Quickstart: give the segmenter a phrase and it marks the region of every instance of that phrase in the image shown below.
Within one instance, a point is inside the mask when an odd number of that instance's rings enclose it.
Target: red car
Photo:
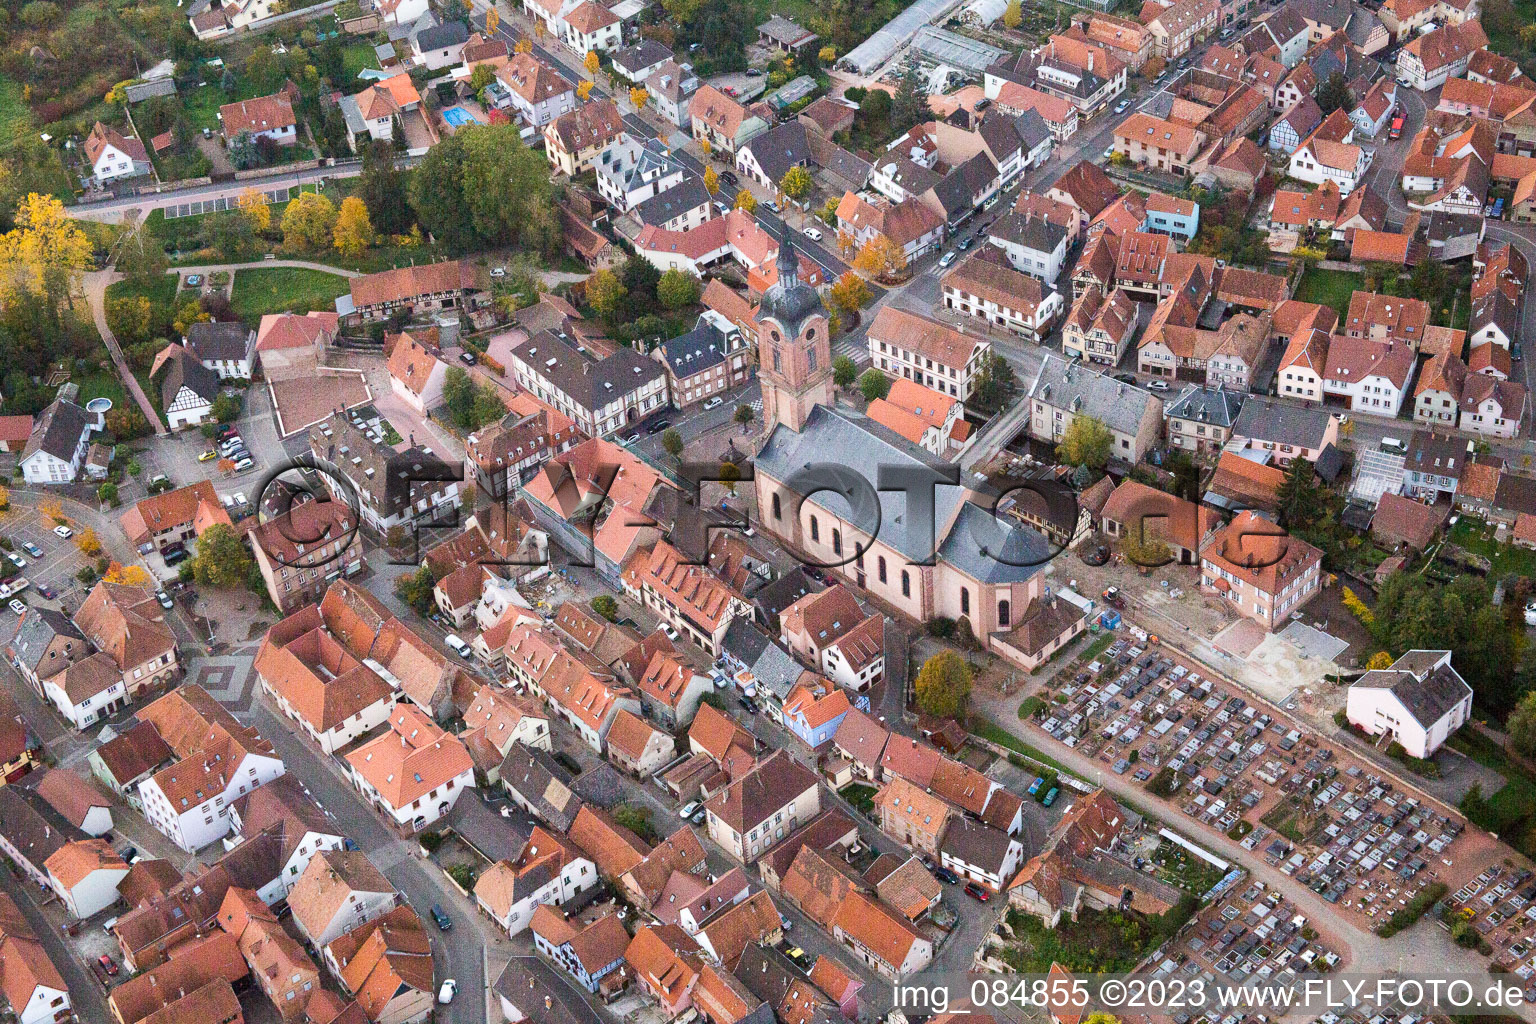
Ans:
[[[98,963],[108,976],[115,976],[119,970],[117,963],[108,955],[103,954],[98,957]]]
[[[965,884],[964,891],[967,895],[980,902],[987,902],[990,898],[990,892],[986,889],[973,882]]]

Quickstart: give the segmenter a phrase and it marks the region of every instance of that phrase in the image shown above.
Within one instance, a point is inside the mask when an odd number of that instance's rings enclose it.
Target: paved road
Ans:
[[[104,990],[94,977],[89,974],[81,961],[65,943],[39,909],[35,900],[39,894],[39,889],[8,869],[0,868],[0,889],[13,898],[42,945],[48,957],[58,969],[64,980],[75,1016],[84,1024],[114,1024],[114,1019],[108,1009]]]
[[[465,998],[455,1000],[450,1008],[437,1007],[437,1020],[465,1024],[484,1024],[483,1005],[476,997],[485,986],[479,918],[469,903],[450,888],[436,868],[416,857],[417,843],[396,837],[363,802],[351,785],[342,779],[333,758],[323,756],[295,733],[288,721],[273,712],[263,697],[256,700],[249,711],[237,715],[271,741],[289,772],[303,780],[314,797],[339,824],[343,834],[354,840],[425,921],[429,919],[428,908],[439,903],[454,921],[455,929],[442,933],[430,924],[426,927],[432,942],[437,982],[452,976]],[[479,798],[471,792],[464,799]]]

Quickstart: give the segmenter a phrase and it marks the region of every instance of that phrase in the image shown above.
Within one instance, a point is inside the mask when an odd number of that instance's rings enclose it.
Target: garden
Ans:
[[[1001,952],[1002,959],[1019,974],[1047,974],[1055,963],[1074,973],[1121,973],[1129,971],[1149,952],[1177,933],[1199,908],[1199,896],[1187,891],[1177,904],[1162,915],[1148,916],[1131,911],[1081,909],[1068,927],[1050,928],[1039,918],[1016,909],[1009,910],[1005,919],[1015,938]]]
[[[335,299],[349,292],[349,280],[342,276],[308,268],[292,267],[261,267],[236,270],[230,304],[236,319],[253,325],[265,314],[284,312],[330,311],[334,309]]]

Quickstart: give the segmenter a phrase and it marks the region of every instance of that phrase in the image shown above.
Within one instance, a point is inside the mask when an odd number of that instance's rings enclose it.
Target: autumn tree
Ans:
[[[283,215],[281,224],[285,247],[297,251],[322,249],[331,243],[333,229],[337,222],[338,213],[330,199],[320,193],[302,193],[290,202]]]
[[[9,511],[10,505],[10,496],[8,488],[0,485],[0,513]]]
[[[1021,0],[1009,0],[1002,17],[1004,27],[1010,31],[1018,28],[1022,22],[1023,16]]]
[[[584,102],[587,101],[594,87],[594,83],[589,80],[583,80],[577,84],[576,91],[579,99]]]
[[[1509,738],[1509,744],[1518,754],[1528,757],[1536,756],[1536,689],[1524,693],[1506,720],[1506,728]]]
[[[236,202],[237,208],[249,223],[252,229],[258,233],[267,231],[271,225],[271,210],[265,195],[253,187],[249,187],[241,192]]]
[[[836,51],[834,47],[830,45],[824,45],[818,52],[818,60],[824,65],[829,65],[835,62],[836,58]]]
[[[215,522],[197,538],[196,553],[191,563],[194,582],[201,585],[225,588],[243,586],[250,578],[254,563],[240,537],[230,525]]]
[[[94,557],[100,554],[102,550],[102,545],[94,530],[89,527],[85,527],[78,532],[75,538],[75,543],[81,552],[90,557]]]
[[[923,665],[914,684],[918,706],[923,713],[936,717],[957,719],[963,716],[972,685],[972,671],[961,655],[952,650],[944,649],[933,655]]]
[[[1365,666],[1367,670],[1382,670],[1390,668],[1394,661],[1394,659],[1390,653],[1384,650],[1377,652],[1370,657]]]
[[[871,276],[883,279],[890,279],[900,276],[907,269],[907,259],[901,247],[884,234],[876,234],[860,247],[852,265],[858,270]]]
[[[359,197],[351,196],[343,200],[334,228],[334,247],[344,257],[355,258],[375,242],[375,235],[367,207]]]
[[[787,170],[780,180],[779,189],[786,195],[794,199],[800,199],[809,194],[814,184],[809,171],[801,166],[793,166]]]
[[[643,108],[649,100],[649,92],[642,86],[634,86],[629,91],[629,98],[631,103],[637,110]]]
[[[1063,463],[1075,466],[1085,466],[1093,470],[1101,469],[1106,465],[1113,450],[1114,435],[1103,422],[1091,416],[1078,414],[1074,417],[1064,432],[1057,448],[1057,454]]]
[[[601,58],[596,50],[589,50],[586,54],[583,60],[583,65],[589,73],[594,75],[600,70],[601,64]]]
[[[520,54],[527,53],[531,53],[533,46],[532,39],[526,36],[521,36],[514,46],[514,52]]]
[[[829,298],[832,305],[846,316],[854,314],[871,300],[872,292],[864,279],[852,272],[845,272],[834,283],[829,292]]]
[[[140,566],[134,565],[125,566],[118,562],[112,561],[102,579],[106,582],[124,585],[147,587],[153,586],[154,582],[149,572]]]
[[[53,196],[30,193],[19,204],[14,219],[15,227],[0,238],[0,305],[29,305],[27,295],[41,300],[44,311],[51,318],[56,329],[62,326],[62,306],[68,302],[72,275],[93,266],[93,248],[79,221],[68,216],[61,202]]]
[[[719,178],[715,171],[712,167],[706,167],[703,176],[703,183],[709,195],[713,197],[719,192]]]
[[[627,291],[616,275],[610,269],[602,268],[593,273],[585,283],[587,301],[598,313],[606,318],[611,318],[620,310]]]
[[[735,208],[742,210],[748,213],[754,213],[758,205],[755,195],[747,189],[743,188],[738,192],[735,203]]]

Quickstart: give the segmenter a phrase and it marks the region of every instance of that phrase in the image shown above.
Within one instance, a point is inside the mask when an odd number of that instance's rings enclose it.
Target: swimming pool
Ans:
[[[462,107],[456,106],[443,110],[443,118],[446,123],[456,128],[479,123],[477,119],[468,111]]]

